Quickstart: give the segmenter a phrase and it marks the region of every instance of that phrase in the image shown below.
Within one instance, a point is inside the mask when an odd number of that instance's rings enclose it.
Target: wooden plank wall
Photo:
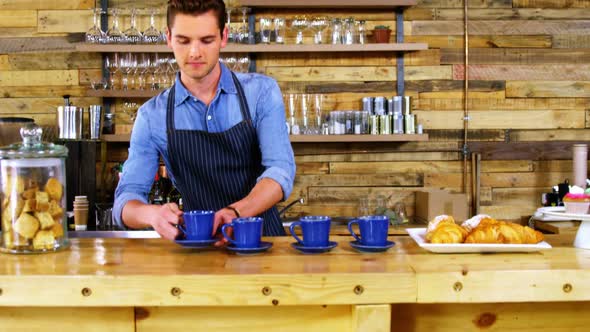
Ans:
[[[472,150],[483,153],[481,181],[481,212],[511,220],[532,214],[539,204],[540,194],[564,179],[571,178],[571,141],[590,141],[590,1],[580,0],[469,0],[470,66],[470,88],[468,107],[471,115],[469,139]],[[428,43],[430,49],[406,54],[407,94],[413,97],[413,106],[418,118],[431,138],[430,142],[378,144],[296,144],[297,178],[294,191],[288,202],[304,196],[306,204],[292,207],[287,216],[317,213],[344,216],[356,216],[360,197],[384,195],[392,206],[397,200],[406,203],[409,213],[413,215],[414,191],[423,188],[444,188],[460,192],[463,180],[462,146],[464,65],[463,0],[419,0],[419,5],[406,10],[404,27],[407,41]],[[361,96],[395,96],[395,57],[388,53],[335,54],[260,54],[257,59],[258,71],[276,78],[285,93],[321,93],[325,95],[327,110],[359,109]],[[100,76],[100,54],[54,53],[0,54],[0,116],[27,115],[46,125],[55,124],[54,108],[62,102],[61,95],[70,94],[74,103],[83,107],[101,100],[84,96],[91,79]],[[95,5],[93,0],[32,1],[0,0],[0,36],[5,37],[29,38],[66,37],[86,30],[91,20],[89,8]],[[370,10],[336,10],[331,11],[293,10],[266,10],[260,15],[278,15],[290,18],[303,13],[333,17],[353,17],[366,20],[369,28],[378,24],[395,25],[395,13]],[[117,144],[110,150],[109,161],[125,160],[126,144]],[[122,0],[112,3],[118,6],[131,6],[131,2]],[[162,1],[149,1],[147,5],[159,5]]]

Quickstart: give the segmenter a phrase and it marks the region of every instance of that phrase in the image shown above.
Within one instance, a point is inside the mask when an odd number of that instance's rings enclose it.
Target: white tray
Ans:
[[[426,228],[410,228],[406,229],[408,233],[416,242],[419,246],[431,252],[440,253],[489,253],[512,252],[533,252],[553,248],[546,242],[541,242],[537,244],[432,244],[425,241]]]
[[[536,211],[546,216],[557,217],[564,220],[580,220],[584,221],[586,220],[590,220],[590,214],[583,214],[565,213],[565,207],[561,206],[559,207],[547,207],[539,209]]]

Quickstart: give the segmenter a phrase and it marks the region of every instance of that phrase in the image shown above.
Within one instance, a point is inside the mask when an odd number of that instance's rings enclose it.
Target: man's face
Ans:
[[[180,13],[176,15],[171,31],[167,31],[168,45],[173,51],[178,65],[183,76],[195,80],[200,81],[212,72],[218,64],[220,48],[225,47],[227,43],[227,33],[225,30],[222,37],[220,34],[218,23],[213,11],[211,11],[195,16]]]

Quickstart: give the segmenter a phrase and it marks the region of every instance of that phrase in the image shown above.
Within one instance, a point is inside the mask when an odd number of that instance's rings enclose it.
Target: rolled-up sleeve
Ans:
[[[113,209],[113,217],[116,224],[120,227],[125,228],[122,219],[122,211],[127,202],[132,200],[136,200],[147,203],[149,194],[159,162],[159,153],[151,136],[150,124],[147,114],[151,104],[149,102],[141,107],[135,120],[130,142],[129,155],[123,167],[123,173],[115,192],[115,197]]]
[[[296,168],[292,149],[286,124],[286,120],[282,95],[279,87],[275,80],[268,78],[262,88],[256,106],[256,128],[259,140],[260,148],[262,155],[262,164],[266,169],[257,180],[258,181],[264,178],[269,178],[275,181],[281,186],[283,193],[283,201],[289,197],[293,189]]]

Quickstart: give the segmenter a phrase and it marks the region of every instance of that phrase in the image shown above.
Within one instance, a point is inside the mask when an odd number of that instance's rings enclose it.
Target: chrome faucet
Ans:
[[[293,206],[299,203],[303,205],[305,201],[303,197],[301,197],[293,201],[288,204],[283,208],[279,211],[279,217],[283,218],[284,213]]]

